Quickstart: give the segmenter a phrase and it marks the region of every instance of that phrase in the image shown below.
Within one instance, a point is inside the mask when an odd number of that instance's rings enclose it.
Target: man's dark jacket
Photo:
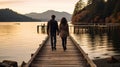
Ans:
[[[52,35],[56,35],[56,32],[58,32],[58,24],[56,20],[50,19],[52,20],[48,21],[47,28],[47,34],[51,35],[52,37]]]

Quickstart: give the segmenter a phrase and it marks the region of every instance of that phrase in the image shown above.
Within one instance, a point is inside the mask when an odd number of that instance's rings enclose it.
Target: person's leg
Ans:
[[[61,36],[62,42],[63,50],[64,48],[64,38],[62,37]]]
[[[49,36],[51,37],[51,47],[53,51],[53,36]]]
[[[65,52],[66,49],[66,37],[63,37],[63,48]]]
[[[65,37],[64,40],[65,40],[65,44],[64,45],[66,51],[67,47],[66,49],[67,40],[67,37]]]
[[[54,36],[54,44],[53,46],[56,50],[56,33]]]

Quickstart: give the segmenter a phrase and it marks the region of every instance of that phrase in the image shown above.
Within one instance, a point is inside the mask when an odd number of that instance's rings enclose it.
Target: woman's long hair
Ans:
[[[67,23],[67,19],[64,17],[63,17],[60,22],[60,26],[62,23],[62,25],[66,25]]]

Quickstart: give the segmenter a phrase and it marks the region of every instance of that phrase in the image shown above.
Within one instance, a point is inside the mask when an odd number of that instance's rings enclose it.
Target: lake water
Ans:
[[[120,32],[116,31],[110,31],[112,32],[97,33],[86,33],[76,34],[72,34],[74,38],[82,48],[88,55],[90,58],[94,60],[97,59],[110,58],[112,56],[116,55],[120,55],[120,34],[119,36]]]
[[[4,60],[13,60],[18,62],[19,64],[19,66],[22,62],[23,61],[28,62],[28,61],[31,57],[31,53],[34,53],[37,49],[38,48],[40,43],[44,40],[47,35],[41,32],[39,33],[37,33],[37,25],[40,25],[44,23],[40,22],[1,22],[0,25],[0,61],[2,62]],[[104,58],[109,57],[115,55],[120,55],[120,36],[119,34],[120,32],[112,32],[96,33],[88,33],[86,32],[78,34],[73,34],[73,30],[71,31],[70,29],[71,34],[74,38],[80,45],[87,54],[88,52],[88,56],[92,59],[100,58]]]
[[[16,23],[14,22],[0,22],[0,61],[7,60],[13,60],[18,62],[19,64],[19,66],[22,62],[23,61],[28,62],[28,61],[31,57],[31,53],[34,53],[39,46],[40,43],[45,39],[46,35],[46,34],[39,33],[38,35],[37,30],[37,25],[38,25],[42,24],[40,22],[38,23],[34,22],[36,23],[32,22],[33,23],[27,22],[20,22],[22,23],[18,22]]]

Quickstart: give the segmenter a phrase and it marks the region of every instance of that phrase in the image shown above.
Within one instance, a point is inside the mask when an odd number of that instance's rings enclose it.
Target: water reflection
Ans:
[[[10,35],[14,33],[16,33],[16,28],[18,28],[14,25],[0,25],[0,33],[6,35]],[[3,35],[2,34],[2,36],[3,36]]]
[[[98,32],[100,33],[91,32],[87,33],[89,32],[86,33],[74,34],[71,35],[73,36],[76,41],[77,39],[77,41],[84,50],[87,54],[88,52],[88,54],[91,59],[96,59],[96,57],[99,58],[97,57],[102,58],[104,58],[109,57],[115,55],[120,55],[120,34],[119,36],[120,32],[117,30],[112,30],[114,31],[104,32]]]
[[[108,37],[108,41],[112,43],[113,44],[112,47],[114,47],[114,51],[116,52],[120,52],[120,31],[112,31],[114,32],[110,32],[106,34],[110,37]],[[111,46],[110,44],[109,46]]]
[[[11,22],[6,23],[8,22],[4,22],[2,23],[1,21],[0,26],[0,61],[7,60],[12,60],[17,61],[19,65],[23,62],[22,61],[28,62],[28,61],[31,57],[31,53],[34,53],[37,49],[38,48],[40,43],[45,39],[46,35],[46,34],[39,33],[39,35],[36,30],[37,25],[39,25],[42,23],[38,22],[15,22],[11,23]]]

